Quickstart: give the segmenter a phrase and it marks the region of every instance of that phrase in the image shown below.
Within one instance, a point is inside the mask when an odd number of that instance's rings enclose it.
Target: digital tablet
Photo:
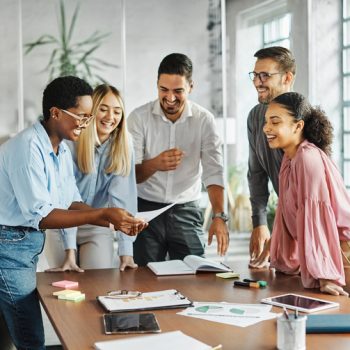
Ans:
[[[112,313],[108,314],[104,314],[103,317],[104,328],[106,334],[118,334],[141,333],[156,333],[161,331],[158,323],[154,314],[152,313],[121,313],[115,314]]]
[[[339,307],[338,303],[320,299],[294,294],[286,294],[262,299],[261,302],[281,307],[285,307],[289,309],[296,310],[307,313],[310,313],[327,309]]]

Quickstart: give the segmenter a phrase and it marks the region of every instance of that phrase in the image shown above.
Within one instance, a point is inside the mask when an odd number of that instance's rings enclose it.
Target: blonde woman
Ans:
[[[126,126],[126,119],[122,99],[118,90],[112,86],[104,84],[95,88],[92,95],[93,103],[92,113],[96,116],[93,122],[82,132],[77,143],[69,142],[68,145],[71,150],[74,162],[74,172],[78,187],[83,201],[95,208],[102,207],[114,207],[123,208],[133,214],[137,212],[137,193],[132,145],[130,141]],[[60,234],[52,235],[46,245],[47,257],[50,266],[59,266],[63,263],[61,267],[50,269],[49,271],[73,270],[81,272],[85,269],[100,268],[109,268],[117,266],[113,258],[113,252],[114,233],[111,229],[88,225],[84,225],[73,229],[65,230]],[[117,231],[118,239],[118,254],[120,258],[120,269],[123,270],[127,267],[136,268],[133,258],[133,245],[134,238]],[[63,246],[64,249],[59,249],[58,245]]]

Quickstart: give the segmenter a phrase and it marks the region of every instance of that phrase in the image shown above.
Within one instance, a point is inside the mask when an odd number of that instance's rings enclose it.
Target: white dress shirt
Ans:
[[[128,118],[128,124],[129,130],[133,137],[135,153],[135,164],[141,164],[143,160],[152,159],[164,151],[176,147],[182,150],[184,154],[182,161],[176,170],[168,171],[157,171],[144,182],[138,185],[138,196],[143,199],[163,203],[183,203],[200,199],[202,180],[206,188],[210,185],[218,185],[224,187],[221,142],[216,129],[214,116],[208,111],[194,102],[187,101],[181,117],[174,123],[165,117],[158,100],[148,103],[134,110]]]

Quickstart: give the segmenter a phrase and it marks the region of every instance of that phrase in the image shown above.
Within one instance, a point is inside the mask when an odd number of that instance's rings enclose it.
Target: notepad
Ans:
[[[226,266],[221,263],[209,260],[198,256],[192,255],[187,255],[182,262],[182,260],[171,260],[159,262],[151,262],[146,265],[158,276],[174,275],[195,274],[199,271],[216,272],[233,272],[230,268]]]
[[[350,314],[324,314],[320,315],[308,315],[306,322],[306,333],[350,333]]]
[[[167,290],[144,293],[143,292],[140,296],[120,299],[115,299],[109,296],[98,296],[97,299],[107,311],[112,312],[120,312],[133,311],[150,310],[159,309],[176,308],[187,307],[193,304],[191,301],[176,290],[171,288],[171,290]]]
[[[207,350],[212,349],[212,347],[196,339],[185,334],[180,331],[175,331],[171,332],[162,333],[157,335],[152,335],[129,338],[117,340],[98,342],[95,343],[95,349],[100,350],[113,350],[117,349],[138,350],[165,350],[163,349],[170,350],[188,349],[195,350]]]

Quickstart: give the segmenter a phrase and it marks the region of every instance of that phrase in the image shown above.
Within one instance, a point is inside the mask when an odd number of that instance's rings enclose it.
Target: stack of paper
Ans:
[[[113,350],[117,349],[138,350],[165,350],[163,349],[172,350],[186,349],[197,350],[208,350],[213,348],[191,337],[186,335],[180,331],[174,331],[155,335],[143,336],[126,339],[114,340],[110,341],[98,342],[95,343],[95,348],[99,350]]]
[[[275,318],[278,314],[270,312],[271,308],[271,305],[255,304],[235,304],[222,302],[217,303],[209,302],[193,302],[194,306],[190,307],[183,311],[178,313],[180,315],[204,319],[210,321],[223,323],[242,327],[246,327],[264,320]]]

